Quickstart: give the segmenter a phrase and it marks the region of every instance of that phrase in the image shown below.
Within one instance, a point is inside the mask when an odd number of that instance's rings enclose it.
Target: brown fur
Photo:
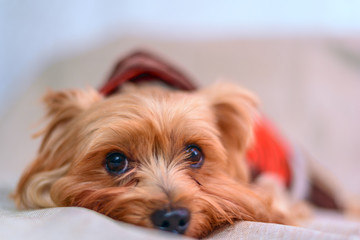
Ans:
[[[121,93],[105,99],[93,89],[56,92],[49,92],[44,99],[47,106],[50,122],[42,133],[43,140],[36,159],[23,174],[14,195],[18,208],[39,208],[61,206],[78,206],[92,209],[118,220],[146,227],[153,227],[149,217],[157,208],[186,207],[191,211],[191,223],[185,234],[194,237],[204,237],[215,228],[239,220],[283,223],[288,224],[292,222],[286,216],[275,208],[270,195],[258,194],[258,189],[249,183],[249,174],[244,157],[245,150],[251,144],[253,123],[257,113],[255,96],[240,87],[229,85],[216,85],[204,90],[193,92],[174,91],[159,87],[135,86],[127,84]],[[111,176],[104,167],[104,160],[107,153],[115,150],[122,151],[132,160],[132,170],[120,176]],[[189,168],[189,163],[184,160],[186,156],[184,149],[189,143],[195,143],[202,147],[205,157],[205,164],[199,169]]]

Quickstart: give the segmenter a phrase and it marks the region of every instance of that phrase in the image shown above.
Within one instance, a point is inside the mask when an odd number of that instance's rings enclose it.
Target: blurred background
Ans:
[[[0,185],[14,186],[21,172],[35,155],[39,140],[29,138],[39,127],[37,123],[44,113],[39,100],[47,88],[58,89],[100,85],[118,58],[136,48],[144,48],[152,51],[180,66],[201,86],[205,86],[219,79],[230,79],[249,88],[257,94],[262,101],[262,109],[276,124],[282,132],[294,142],[308,151],[325,169],[329,169],[349,191],[360,193],[360,177],[357,171],[360,167],[360,2],[355,0],[313,0],[291,1],[282,0],[182,1],[158,1],[64,0],[34,0],[30,1],[10,0],[0,0]]]

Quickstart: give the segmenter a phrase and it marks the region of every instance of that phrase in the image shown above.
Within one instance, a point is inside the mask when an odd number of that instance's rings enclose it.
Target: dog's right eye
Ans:
[[[107,171],[111,174],[117,175],[125,173],[129,168],[129,163],[127,158],[123,153],[117,152],[110,152],[112,153],[108,153],[106,157],[105,167]]]
[[[191,164],[190,166],[193,168],[199,168],[203,165],[204,161],[204,156],[200,147],[194,144],[191,144],[187,146],[186,151],[186,152],[188,155],[187,160],[192,163]]]

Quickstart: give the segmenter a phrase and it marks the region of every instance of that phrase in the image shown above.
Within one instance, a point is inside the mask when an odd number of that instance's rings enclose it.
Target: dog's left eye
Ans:
[[[108,154],[107,154],[106,158],[105,167],[108,172],[112,174],[116,174],[117,175],[125,173],[129,168],[128,167],[129,163],[127,158],[123,153],[117,152],[112,152]]]
[[[186,160],[190,161],[191,163],[191,165],[189,165],[193,168],[199,168],[203,165],[204,161],[204,156],[200,147],[194,144],[193,144],[186,146],[186,152],[188,155],[186,156],[188,156]]]

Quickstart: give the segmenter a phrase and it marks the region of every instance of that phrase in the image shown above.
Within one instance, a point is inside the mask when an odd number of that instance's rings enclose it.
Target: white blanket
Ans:
[[[96,212],[87,209],[75,207],[63,208],[55,208],[27,211],[17,211],[8,197],[9,193],[9,189],[0,189],[0,240],[38,240],[42,239],[51,240],[85,240],[100,239],[104,240],[111,239],[125,239],[129,240],[136,239],[187,239],[184,237],[166,233],[160,231],[142,228],[121,222],[118,222]],[[354,222],[343,219],[340,215],[325,213],[318,213],[316,218],[309,222],[304,223],[304,227],[296,227],[273,224],[250,222],[239,222],[231,226],[226,226],[216,231],[207,238],[209,239],[244,239],[248,240],[269,239],[293,239],[316,240],[360,239],[360,222]]]

